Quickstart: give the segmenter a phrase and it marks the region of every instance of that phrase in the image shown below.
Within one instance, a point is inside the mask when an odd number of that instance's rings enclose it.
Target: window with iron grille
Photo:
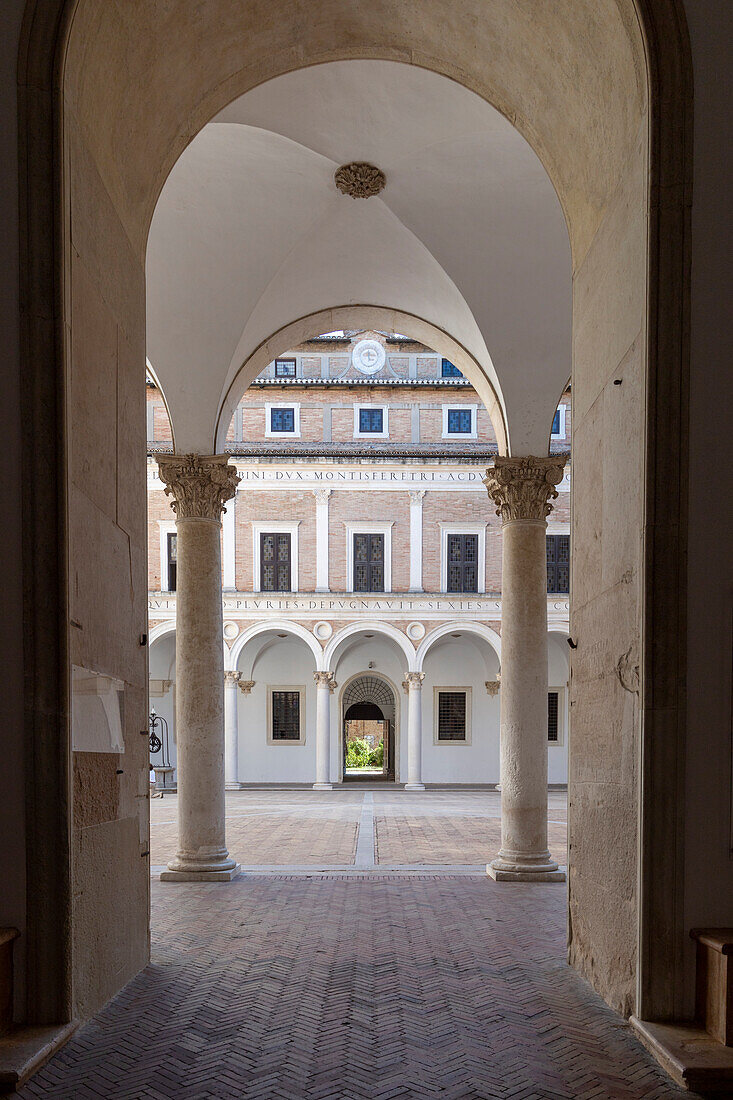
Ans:
[[[548,694],[548,742],[553,743],[559,743],[559,693],[551,690]]]
[[[569,572],[570,542],[569,535],[546,535],[547,557],[547,593],[569,593]]]
[[[168,584],[167,591],[172,592],[176,591],[177,579],[177,535],[174,531],[167,534],[167,580]]]
[[[291,535],[287,533],[260,533],[260,591],[285,592],[291,591]]]
[[[460,408],[449,408],[447,414],[447,433],[468,435],[472,433],[472,410]]]
[[[478,534],[453,534],[449,533],[447,537],[447,592],[472,593],[478,592]]]
[[[270,408],[270,428],[271,432],[295,432],[295,409],[291,407],[284,407],[280,408]]]
[[[272,725],[271,737],[273,741],[297,741],[301,740],[300,721],[300,692],[296,690],[273,690],[271,703]]]
[[[445,378],[448,377],[463,377],[462,373],[455,366],[452,362],[445,358],[442,358],[441,372],[441,376]]]
[[[355,533],[353,537],[353,588],[355,592],[384,592],[384,535]]]
[[[438,722],[437,737],[438,741],[466,741],[466,692],[460,691],[438,691]]]
[[[296,373],[296,359],[275,359],[275,377],[295,377]]]
[[[382,434],[384,430],[384,410],[381,408],[359,408],[359,433],[369,433]]]

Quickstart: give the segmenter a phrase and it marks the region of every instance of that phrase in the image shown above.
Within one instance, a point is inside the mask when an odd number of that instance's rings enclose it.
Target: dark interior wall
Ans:
[[[0,480],[0,513],[3,517],[3,536],[0,540],[0,575],[2,579],[0,607],[0,688],[2,723],[0,730],[0,884],[0,926],[17,926],[23,933],[15,945],[16,972],[15,1011],[17,1019],[25,1016],[25,889],[26,879],[23,726],[23,644],[21,494],[22,475],[20,397],[19,234],[17,54],[25,0],[5,0],[0,7],[0,219],[3,227],[0,238],[0,405],[3,411],[3,476]]]

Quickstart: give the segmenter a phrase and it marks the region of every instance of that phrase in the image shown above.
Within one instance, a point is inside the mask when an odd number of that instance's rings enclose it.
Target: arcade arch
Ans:
[[[336,18],[325,4],[321,19],[294,23],[285,0],[271,3],[266,27],[253,22],[239,2],[213,0],[192,50],[192,29],[170,5],[151,12],[134,0],[120,13],[100,0],[28,6],[24,83],[40,91],[23,108],[29,163],[45,166],[26,175],[28,327],[44,335],[28,342],[27,511],[48,534],[28,544],[28,645],[39,656],[32,696],[34,766],[56,778],[57,788],[29,826],[29,845],[55,854],[41,894],[29,891],[30,994],[40,1020],[85,1015],[145,962],[148,942],[140,919],[123,969],[112,967],[101,950],[70,950],[68,931],[82,916],[90,925],[113,926],[116,898],[98,899],[93,913],[74,908],[72,874],[94,875],[92,850],[72,867],[68,851],[69,725],[66,678],[58,672],[70,661],[121,669],[141,701],[145,690],[145,661],[136,645],[144,622],[144,583],[130,583],[130,560],[144,543],[142,490],[133,483],[143,431],[141,410],[133,411],[139,366],[144,360],[144,259],[148,228],[160,188],[192,135],[238,94],[290,69],[351,56],[414,58],[492,103],[527,137],[550,174],[569,228],[574,277],[576,441],[575,560],[587,563],[573,586],[584,597],[574,611],[573,631],[583,640],[576,661],[602,643],[604,668],[592,701],[580,676],[574,742],[581,753],[598,720],[616,712],[614,661],[631,646],[638,656],[646,694],[596,769],[597,783],[616,782],[624,747],[643,739],[642,781],[625,772],[619,799],[623,820],[634,823],[641,803],[644,860],[594,872],[591,850],[579,845],[571,887],[572,959],[614,1007],[650,1015],[674,1015],[685,996],[680,892],[675,885],[684,822],[655,843],[665,804],[682,783],[684,693],[668,685],[681,683],[684,606],[684,463],[663,479],[657,471],[678,453],[680,419],[685,413],[686,344],[685,187],[690,149],[668,122],[689,119],[689,71],[682,11],[665,0],[601,1],[579,17],[574,4],[551,5],[528,16],[522,4],[475,9],[469,0],[453,8],[452,35],[444,34],[444,6],[429,0],[409,26],[398,0],[380,6],[348,5]],[[116,819],[111,828],[120,889],[139,895],[144,867],[126,839],[132,831]],[[596,570],[591,547],[598,541],[596,487],[603,475],[611,488],[603,505],[603,526],[627,533]],[[581,804],[578,811],[598,845],[615,843],[616,822]],[[62,615],[57,644],[40,655],[41,614],[50,601]],[[92,378],[106,389],[101,432],[78,396]],[[110,607],[126,608],[133,630],[112,638],[105,628]],[[635,583],[615,590],[612,610],[607,607],[608,578],[630,574]],[[183,433],[180,444],[207,452],[214,438]],[[75,385],[64,434],[65,381],[73,369]],[[83,636],[67,633],[65,613],[86,624]],[[55,265],[42,263],[51,241],[63,241]],[[89,529],[108,554],[84,551]],[[62,157],[58,159],[53,120],[63,120]],[[72,185],[48,187],[56,165]],[[647,441],[631,459],[626,451],[629,436]],[[661,619],[674,646],[654,637]],[[612,944],[606,933],[611,908],[617,918]],[[46,58],[48,40],[58,44],[53,67]],[[525,441],[540,433],[540,423],[527,423]],[[165,44],[149,67],[151,41]],[[619,467],[625,470],[622,492],[613,489]],[[656,409],[655,431],[640,417]],[[597,905],[602,873],[602,896],[620,903]],[[663,257],[676,277],[662,276]],[[47,714],[58,715],[51,737]],[[142,556],[132,570],[142,577]]]

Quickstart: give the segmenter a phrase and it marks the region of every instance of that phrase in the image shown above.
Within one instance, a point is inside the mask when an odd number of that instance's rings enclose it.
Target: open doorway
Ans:
[[[392,687],[380,678],[369,674],[352,680],[344,693],[342,731],[343,746],[342,759],[342,777],[344,781],[395,781],[395,702]]]

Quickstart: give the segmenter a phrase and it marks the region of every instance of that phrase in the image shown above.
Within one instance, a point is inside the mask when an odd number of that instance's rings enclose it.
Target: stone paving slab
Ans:
[[[392,864],[486,864],[498,853],[501,842],[501,824],[499,818],[461,816],[425,815],[416,810],[411,816],[375,816],[377,862]],[[550,853],[562,866],[567,863],[566,824],[551,823],[548,827]]]
[[[54,1100],[187,1100],[213,1098],[316,1100],[429,1100],[691,1100],[691,1094],[675,1088],[629,1030],[565,963],[565,889],[558,884],[498,884],[484,877],[391,878],[377,873],[365,878],[252,877],[225,884],[152,884],[153,962],[71,1040],[18,1095],[18,1099],[47,1098]]]

